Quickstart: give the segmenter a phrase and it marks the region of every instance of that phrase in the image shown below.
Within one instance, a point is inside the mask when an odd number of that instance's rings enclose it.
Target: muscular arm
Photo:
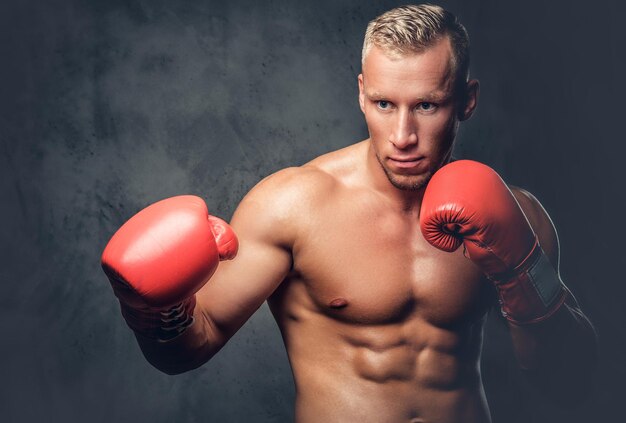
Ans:
[[[562,402],[577,401],[588,387],[588,382],[594,366],[596,353],[596,337],[592,326],[558,276],[559,254],[556,231],[546,212],[532,195],[517,188],[509,189],[499,175],[486,165],[469,160],[462,160],[448,164],[437,171],[430,180],[423,197],[420,215],[420,225],[425,238],[434,246],[445,251],[454,251],[463,243],[466,254],[494,283],[502,312],[509,322],[515,350],[519,363],[539,389],[543,390]]]
[[[294,205],[294,196],[288,187],[301,170],[289,169],[272,176],[259,183],[242,201],[234,214],[231,224],[239,239],[239,253],[234,260],[220,263],[217,270],[206,285],[196,294],[196,306],[194,312],[194,324],[176,339],[165,343],[160,343],[136,334],[137,340],[146,359],[159,370],[169,374],[177,374],[199,367],[215,355],[279,285],[291,267],[291,249],[295,235],[295,226],[292,220]]]
[[[591,387],[591,378],[596,360],[597,339],[593,326],[581,310],[573,295],[569,292],[565,304],[548,319],[535,324],[517,325],[509,321],[509,326],[515,352],[519,363],[532,384],[561,403],[573,403],[582,398]],[[559,268],[559,247],[557,233],[551,220],[537,199],[527,192],[514,187],[512,191],[538,237],[541,245],[557,272]]]

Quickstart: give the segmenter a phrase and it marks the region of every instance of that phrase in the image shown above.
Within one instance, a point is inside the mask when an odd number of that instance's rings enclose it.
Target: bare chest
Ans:
[[[489,306],[490,290],[480,271],[463,255],[462,248],[453,253],[442,252],[429,245],[422,237],[417,220],[366,204],[337,205],[330,210],[322,208],[319,215],[311,219],[304,240],[294,252],[294,268],[306,292],[307,300],[319,312],[347,323],[372,325],[404,322],[410,318],[419,317],[437,326],[446,326],[481,317]]]

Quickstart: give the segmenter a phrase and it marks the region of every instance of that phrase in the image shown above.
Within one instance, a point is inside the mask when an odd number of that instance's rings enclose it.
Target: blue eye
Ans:
[[[378,102],[377,100],[377,105],[379,108],[384,110],[389,108],[389,102],[384,100],[379,100]]]
[[[437,107],[434,103],[428,102],[422,102],[418,104],[417,109],[423,111],[434,111]]]

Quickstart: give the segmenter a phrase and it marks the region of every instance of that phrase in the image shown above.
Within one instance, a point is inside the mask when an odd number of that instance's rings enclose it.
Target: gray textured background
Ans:
[[[312,2],[121,1],[3,0],[0,7],[0,216],[2,220],[1,256],[0,421],[126,422],[290,422],[295,391],[279,333],[265,305],[215,359],[195,372],[173,377],[160,374],[146,362],[121,317],[107,281],[99,266],[99,256],[110,235],[131,215],[149,203],[175,194],[194,193],[207,199],[214,213],[229,218],[239,200],[259,179],[283,167],[302,164],[317,155],[364,138],[367,134],[356,100],[362,35],[368,20],[399,2],[322,1]],[[562,274],[597,327],[601,337],[601,360],[595,396],[575,410],[559,410],[536,397],[518,377],[504,325],[494,319],[489,322],[483,364],[487,393],[496,422],[615,422],[623,413],[626,352],[621,218],[624,208],[623,122],[625,107],[623,6],[607,1],[526,1],[450,1],[440,3],[459,15],[469,31],[473,43],[472,74],[483,82],[478,113],[462,127],[457,156],[484,161],[497,169],[508,182],[531,189],[554,218],[562,243]]]

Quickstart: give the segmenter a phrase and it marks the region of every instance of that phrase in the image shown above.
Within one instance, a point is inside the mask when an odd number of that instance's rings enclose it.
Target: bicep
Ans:
[[[290,269],[290,256],[288,252],[278,247],[252,240],[241,240],[239,253],[234,260],[220,263],[216,272],[208,282],[198,293],[197,299],[198,305],[213,328],[219,330],[220,334],[227,339],[231,337],[262,304],[278,286]]]
[[[197,294],[198,306],[214,332],[225,342],[237,331],[274,291],[286,276],[291,267],[291,250],[283,241],[288,235],[286,226],[281,223],[280,218],[258,202],[244,199],[232,218],[231,225],[239,240],[239,252],[233,260],[220,262],[216,272],[203,288]]]

